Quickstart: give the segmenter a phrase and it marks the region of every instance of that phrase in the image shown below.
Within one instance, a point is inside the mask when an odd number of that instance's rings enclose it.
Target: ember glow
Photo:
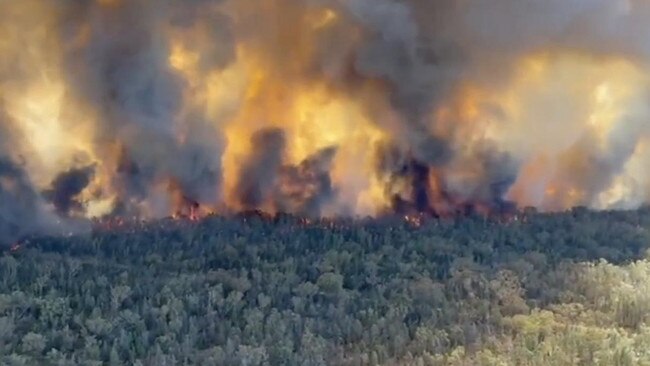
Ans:
[[[148,218],[175,216],[194,220],[209,213],[257,210],[269,213],[286,212],[309,217],[362,216],[394,212],[409,218],[506,211],[530,205],[543,210],[561,210],[579,205],[597,208],[634,208],[648,201],[650,194],[650,113],[648,102],[650,43],[650,3],[644,0],[464,0],[129,0],[0,1],[0,174],[0,233],[15,236],[73,219],[110,216]]]

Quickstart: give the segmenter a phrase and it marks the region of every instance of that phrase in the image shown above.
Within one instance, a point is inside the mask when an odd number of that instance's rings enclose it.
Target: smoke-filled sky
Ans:
[[[72,217],[90,217],[110,214],[160,217],[198,205],[202,211],[232,211],[254,209],[310,215],[371,215],[389,211],[445,215],[457,212],[501,210],[513,206],[558,210],[578,205],[600,208],[633,208],[650,200],[650,111],[648,104],[650,45],[650,2],[641,0],[325,0],[0,0],[0,233],[15,236]]]

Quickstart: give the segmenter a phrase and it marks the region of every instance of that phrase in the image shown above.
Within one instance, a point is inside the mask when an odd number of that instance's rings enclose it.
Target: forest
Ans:
[[[560,213],[541,213],[528,209],[506,219],[475,215],[446,219],[388,217],[377,219],[307,219],[286,215],[267,216],[253,213],[231,217],[211,216],[201,220],[168,220],[101,226],[84,235],[24,238],[0,255],[0,365],[306,365],[429,365],[434,366],[453,365],[650,365],[650,208],[628,211],[594,211],[578,208]]]

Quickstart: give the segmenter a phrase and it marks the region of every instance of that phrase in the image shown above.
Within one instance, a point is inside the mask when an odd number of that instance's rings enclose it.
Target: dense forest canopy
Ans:
[[[87,236],[28,238],[0,256],[0,363],[8,365],[388,365],[633,365],[650,363],[650,298],[650,261],[645,260],[650,238],[650,209],[624,212],[575,210],[549,215],[528,210],[507,220],[473,216],[445,220],[429,219],[308,220],[288,215],[270,216],[209,217],[200,221],[168,220],[99,228]]]
[[[650,175],[650,0],[0,0],[0,365],[296,365],[434,365],[561,365],[650,365],[650,207]]]

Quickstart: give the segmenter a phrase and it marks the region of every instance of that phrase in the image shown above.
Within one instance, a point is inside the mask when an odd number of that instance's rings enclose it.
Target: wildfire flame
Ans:
[[[415,227],[421,225],[423,215],[445,217],[466,213],[489,214],[532,205],[544,210],[562,210],[579,204],[598,208],[638,206],[648,200],[650,177],[645,170],[649,156],[648,53],[632,34],[645,34],[649,6],[637,0],[623,6],[582,8],[574,1],[537,6],[549,24],[543,23],[513,0],[502,0],[489,10],[477,0],[455,5],[450,1],[342,0],[305,1],[291,0],[157,1],[133,0],[61,1],[28,0],[0,2],[0,204],[15,212],[36,212],[39,217],[177,217],[195,221],[209,214],[256,210],[270,214],[287,211],[313,219],[343,215],[374,215],[394,211]],[[617,31],[606,32],[600,25],[607,20]],[[10,197],[33,194],[28,203]],[[504,23],[516,28],[507,34],[501,30]],[[118,218],[105,225],[118,226],[125,224]]]

